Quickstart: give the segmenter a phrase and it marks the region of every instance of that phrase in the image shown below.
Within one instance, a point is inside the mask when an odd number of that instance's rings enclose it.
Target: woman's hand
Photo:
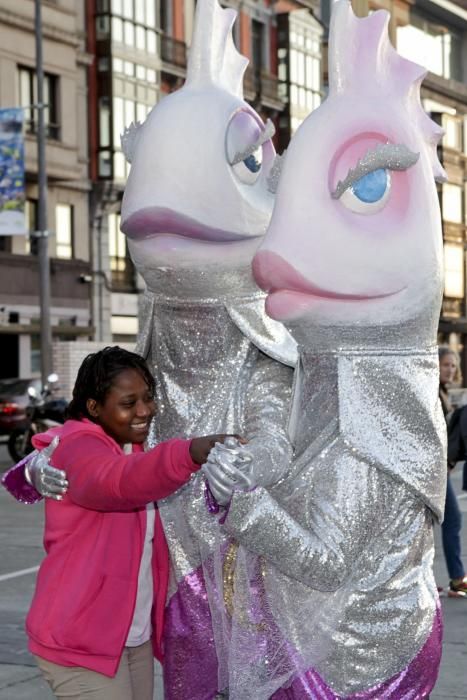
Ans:
[[[215,435],[205,436],[192,439],[190,447],[190,456],[194,462],[200,465],[204,464],[207,460],[209,453],[216,443],[224,443],[229,438],[234,438],[242,443],[246,442],[238,435],[220,434]]]

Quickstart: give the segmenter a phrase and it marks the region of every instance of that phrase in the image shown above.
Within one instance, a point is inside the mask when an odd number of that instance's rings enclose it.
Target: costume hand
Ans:
[[[67,491],[68,487],[68,483],[65,472],[57,469],[50,465],[49,461],[55,449],[59,443],[59,437],[55,437],[47,447],[40,451],[36,451],[32,454],[31,458],[25,465],[25,475],[27,480],[42,496],[58,500],[62,500],[63,496]]]
[[[251,476],[251,456],[242,444],[229,437],[224,444],[217,443],[208,456],[207,462],[203,465],[202,470],[207,480],[212,494],[219,505],[227,505],[230,501],[235,490],[249,490],[256,485]]]
[[[212,448],[214,448],[216,443],[222,443],[227,439],[240,439],[238,435],[219,434],[213,435],[195,438],[191,441],[190,450],[190,456],[194,462],[201,465],[205,463]]]

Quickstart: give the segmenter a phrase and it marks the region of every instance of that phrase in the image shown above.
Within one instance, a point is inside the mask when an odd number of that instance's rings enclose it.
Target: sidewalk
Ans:
[[[34,585],[34,572],[12,578],[5,578],[9,572],[18,572],[36,566],[40,561],[42,554],[42,508],[20,507],[0,488],[0,621],[2,632],[0,639],[0,700],[53,700],[53,696],[40,675],[27,651],[24,630],[24,622]],[[442,598],[444,625],[443,657],[439,679],[430,700],[467,700],[467,599]],[[437,548],[434,568],[438,584],[446,586],[448,582],[437,529],[436,536]],[[461,495],[460,503],[464,514],[463,544],[464,562],[467,568],[467,493]],[[154,700],[163,700],[161,670],[156,667],[156,689]],[[456,489],[460,493],[460,469],[452,476]]]
[[[429,700],[467,700],[467,599],[441,597],[444,626],[443,653],[440,674],[434,690]],[[459,498],[459,502],[463,515],[462,545],[463,561],[467,571],[467,492],[461,492],[461,470],[459,466],[453,473],[451,477]],[[434,567],[435,576],[439,586],[448,586],[448,578],[440,541],[440,528],[436,528],[435,536],[436,548]]]

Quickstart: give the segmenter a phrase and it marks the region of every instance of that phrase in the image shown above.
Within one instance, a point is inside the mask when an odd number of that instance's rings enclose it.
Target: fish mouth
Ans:
[[[295,295],[303,301],[306,297],[311,297],[331,300],[352,301],[366,301],[390,297],[403,291],[404,286],[389,292],[373,293],[345,293],[323,288],[309,281],[279,255],[268,251],[258,251],[253,260],[253,274],[258,285],[272,297],[279,295],[287,295],[291,301]]]
[[[174,234],[185,238],[207,242],[218,243],[230,243],[255,238],[261,235],[239,233],[208,226],[199,222],[192,218],[176,212],[170,209],[159,207],[147,207],[136,211],[123,221],[121,225],[122,232],[130,239],[135,241],[149,239],[161,234]]]

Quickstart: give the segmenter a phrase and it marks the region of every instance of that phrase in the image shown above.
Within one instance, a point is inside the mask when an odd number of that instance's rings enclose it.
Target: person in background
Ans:
[[[216,435],[188,440],[173,439],[162,443],[145,453],[143,448],[156,407],[154,402],[155,382],[143,359],[118,347],[108,347],[87,357],[79,369],[66,423],[58,429],[34,437],[35,447],[41,449],[50,444],[56,431],[61,437],[54,453],[54,462],[67,473],[68,489],[61,501],[47,499],[45,503],[45,556],[38,573],[35,592],[26,622],[29,646],[43,675],[57,698],[96,700],[153,700],[154,655],[161,660],[161,637],[169,568],[168,552],[155,501],[171,494],[188,481],[206,460],[212,446],[226,436]],[[133,454],[124,451],[133,445]]]
[[[462,516],[454,489],[449,474],[453,467],[448,464],[448,476],[444,520],[442,524],[442,542],[444,555],[450,579],[449,592],[450,597],[467,597],[467,579],[461,557],[461,540]],[[459,378],[460,372],[459,356],[450,346],[439,346],[440,380],[439,394],[445,419],[448,425],[453,409],[448,392],[448,387]]]

